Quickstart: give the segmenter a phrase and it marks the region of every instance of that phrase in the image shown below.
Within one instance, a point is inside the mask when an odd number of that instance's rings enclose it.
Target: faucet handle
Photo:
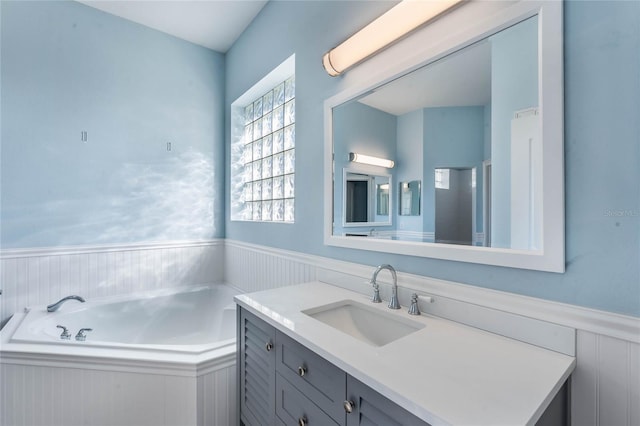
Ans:
[[[71,335],[66,327],[61,325],[57,325],[56,327],[62,329],[62,332],[60,336],[60,339],[67,340],[69,340]]]
[[[372,284],[374,291],[374,293],[371,302],[374,303],[381,303],[382,301],[380,295],[379,289],[379,285],[374,281],[373,280],[369,282]]]
[[[86,336],[85,332],[93,331],[92,330],[92,328],[81,328],[78,332],[75,337],[76,341],[85,341],[87,336]]]
[[[410,315],[420,315],[421,313],[418,306],[418,295],[414,292],[411,297],[411,304],[409,309],[408,312]]]

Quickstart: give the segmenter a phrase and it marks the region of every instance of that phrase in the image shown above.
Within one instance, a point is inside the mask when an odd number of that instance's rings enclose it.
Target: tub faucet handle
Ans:
[[[62,332],[60,336],[60,339],[67,340],[69,340],[71,336],[71,335],[66,327],[61,325],[57,325],[56,327],[62,329]]]
[[[75,337],[76,341],[85,341],[87,336],[86,336],[85,332],[93,331],[92,330],[92,328],[81,328],[78,332]]]

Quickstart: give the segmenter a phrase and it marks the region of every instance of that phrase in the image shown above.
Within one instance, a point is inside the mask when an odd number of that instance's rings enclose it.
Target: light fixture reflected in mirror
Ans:
[[[357,163],[366,164],[370,165],[383,167],[388,168],[393,168],[395,164],[393,160],[385,159],[377,157],[360,154],[351,152],[349,155],[349,161]]]
[[[323,66],[330,76],[338,76],[347,69],[386,47],[435,17],[451,8],[463,0],[404,0],[376,19],[336,47],[327,52],[323,57]]]

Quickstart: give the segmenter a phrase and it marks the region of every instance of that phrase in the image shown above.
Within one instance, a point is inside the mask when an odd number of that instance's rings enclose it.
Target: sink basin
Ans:
[[[301,311],[305,314],[355,338],[371,345],[380,347],[399,339],[423,328],[423,324],[391,314],[361,303],[350,300],[341,301]]]

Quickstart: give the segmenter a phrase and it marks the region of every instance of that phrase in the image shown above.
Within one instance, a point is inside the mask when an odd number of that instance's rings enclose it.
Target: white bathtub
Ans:
[[[239,292],[228,286],[216,286],[175,293],[149,294],[133,299],[113,298],[83,303],[73,300],[66,301],[57,312],[49,313],[44,306],[28,309],[27,313],[9,321],[21,321],[7,342],[13,343],[73,346],[84,348],[92,347],[175,352],[190,354],[198,354],[235,343],[235,305],[232,297]],[[80,328],[90,328],[85,341],[77,341],[75,337]],[[66,327],[71,334],[71,340],[60,339],[61,331],[58,325]]]
[[[190,290],[164,291],[128,297],[88,300],[85,304],[69,299],[57,312],[48,313],[45,306],[28,308],[15,314],[0,332],[0,395],[5,395],[0,401],[0,423],[20,425],[39,424],[75,424],[102,425],[107,424],[180,425],[235,424],[236,313],[233,296],[240,292],[224,284]],[[56,412],[56,420],[32,420],[33,413],[42,414],[42,407],[60,406],[100,407],[99,411],[93,410]],[[92,328],[85,341],[76,341],[75,336],[80,328]],[[61,330],[56,325],[66,326],[71,334],[70,340],[60,340]]]

